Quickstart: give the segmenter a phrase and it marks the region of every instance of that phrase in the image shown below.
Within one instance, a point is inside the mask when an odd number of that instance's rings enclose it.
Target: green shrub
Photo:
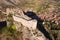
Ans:
[[[15,25],[11,25],[9,28],[10,31],[15,31],[16,29]]]

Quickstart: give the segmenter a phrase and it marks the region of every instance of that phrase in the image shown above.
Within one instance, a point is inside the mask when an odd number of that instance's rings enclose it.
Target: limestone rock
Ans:
[[[36,29],[37,23],[38,22],[34,19],[35,20],[29,20],[29,21],[20,17],[17,17],[13,15],[14,22],[15,21],[22,23],[22,25],[23,25],[26,27],[34,29],[32,30]]]

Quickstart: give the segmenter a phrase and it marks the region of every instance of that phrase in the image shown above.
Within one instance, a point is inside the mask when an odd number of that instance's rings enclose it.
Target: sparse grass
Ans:
[[[49,3],[45,3],[40,5],[39,6],[37,9],[37,13],[42,12],[44,12],[48,7],[49,9]]]
[[[53,23],[53,22],[45,22],[44,27],[46,27],[46,30],[50,33],[50,35],[52,35],[54,37],[54,39],[59,40],[60,38],[59,38],[60,36],[59,35],[60,35],[60,33],[59,32],[60,30],[56,30],[57,27],[57,29],[60,28],[60,24],[57,25],[56,23]],[[52,28],[52,31],[51,28]],[[47,29],[48,29],[48,30]]]

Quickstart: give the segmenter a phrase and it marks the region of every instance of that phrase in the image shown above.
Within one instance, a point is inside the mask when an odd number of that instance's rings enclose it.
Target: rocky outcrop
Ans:
[[[41,40],[47,40],[47,38],[45,37],[44,33],[42,33],[41,31],[37,31],[37,32],[41,32],[41,33],[37,33],[35,32],[36,34],[35,35],[33,31],[35,31],[37,28],[36,28],[37,27],[37,20],[35,19],[34,20],[23,13],[23,11],[21,9],[18,8],[15,9],[13,8],[13,9],[10,9],[8,8],[6,11],[5,14],[7,14],[7,17],[9,20],[10,18],[8,18],[8,16],[9,14],[12,14],[11,20],[9,21],[10,23],[12,23],[13,22],[16,27],[17,31],[19,31],[19,32],[22,31],[23,32],[23,38],[24,38],[24,36],[27,36],[29,40],[30,39],[30,40],[35,40],[36,39],[36,40],[40,40],[41,39]],[[28,31],[26,31],[26,29],[24,29],[24,26],[25,28],[28,28]],[[25,33],[28,32],[28,34]],[[20,25],[22,24],[23,26]],[[12,17],[14,18],[12,19]],[[12,22],[10,22],[10,21],[12,21]],[[40,35],[42,35],[41,37]],[[23,31],[23,30],[25,30]],[[13,21],[12,20],[13,20]],[[22,28],[21,28],[22,27]],[[26,32],[25,32],[26,31]],[[29,31],[30,31],[30,32]],[[25,38],[26,38],[26,37]],[[25,40],[25,39],[24,40]]]
[[[24,28],[22,29],[23,35],[23,40],[28,40],[26,39],[33,40],[47,40],[47,39],[44,35],[43,33],[38,30],[37,30],[36,26],[37,28],[37,20],[33,19],[35,20],[28,20],[21,18],[23,17],[18,17],[15,15],[13,15],[13,17],[14,21],[19,22],[23,25],[22,27]],[[17,30],[22,28],[20,27],[15,26],[17,27]],[[27,17],[26,16],[26,18],[27,18]]]
[[[22,28],[20,27],[23,27],[23,31],[22,29],[23,35],[23,40],[28,40],[26,39],[33,40],[47,40],[47,39],[41,31],[37,30],[36,26],[37,28],[37,20],[36,19],[32,19],[29,17],[23,14],[25,13],[22,13],[21,15],[16,14],[14,15],[13,16],[14,21],[15,21],[22,24],[23,26],[17,27],[20,25],[16,26],[16,28],[19,32],[21,30],[18,30]]]
[[[21,17],[18,17],[13,15],[14,22],[15,21],[22,23],[22,25],[23,25],[26,27],[34,29],[32,30],[36,29],[37,23],[38,22],[34,19],[35,20],[27,20]],[[28,18],[27,16],[26,18]]]

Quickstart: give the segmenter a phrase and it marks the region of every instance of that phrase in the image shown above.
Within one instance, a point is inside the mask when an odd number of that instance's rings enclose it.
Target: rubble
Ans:
[[[54,22],[57,24],[59,24],[60,22],[60,13],[53,14],[49,14],[45,13],[46,14],[43,13],[37,16],[42,19],[42,20]]]

